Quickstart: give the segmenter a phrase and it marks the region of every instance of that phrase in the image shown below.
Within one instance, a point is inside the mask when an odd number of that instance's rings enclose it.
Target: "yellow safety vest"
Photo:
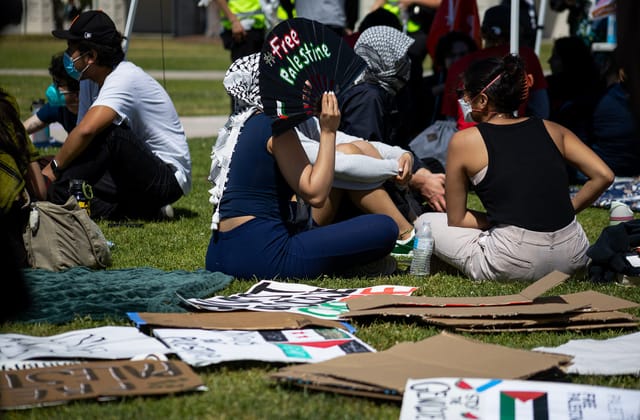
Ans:
[[[253,21],[252,29],[261,29],[265,28],[265,17],[260,6],[259,0],[229,0],[228,3],[229,8],[234,15],[241,21],[248,19],[252,19]],[[226,17],[222,11],[220,13],[222,26],[227,30],[231,30],[232,24]]]
[[[289,19],[289,17],[286,10],[280,5],[277,10],[277,17],[282,21]],[[293,7],[292,13],[292,17],[296,17],[297,15],[295,8],[295,1],[292,0],[291,3]]]
[[[384,9],[392,13],[397,16],[402,24],[401,8],[400,8],[398,0],[387,0],[383,6]],[[407,32],[410,33],[420,30],[421,26],[417,23],[410,19],[409,19],[407,23]]]

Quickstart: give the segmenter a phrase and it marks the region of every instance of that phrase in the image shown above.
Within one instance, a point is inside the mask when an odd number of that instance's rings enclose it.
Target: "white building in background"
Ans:
[[[200,34],[205,34],[207,14],[205,9],[197,6],[198,0],[138,0],[138,5],[132,32],[155,33],[170,33],[176,36]],[[3,33],[10,34],[48,34],[54,29],[55,23],[53,17],[53,0],[23,0],[24,13],[21,25],[9,26]],[[118,29],[123,33],[127,19],[130,0],[92,0],[92,8],[101,9],[113,19]],[[566,23],[567,12],[558,13],[551,10],[547,7],[545,15],[544,38],[552,39],[568,35],[568,27]],[[500,0],[477,0],[481,21],[486,9],[500,3]],[[360,0],[360,19],[368,12],[375,0]],[[540,0],[536,0],[536,5],[540,5]]]

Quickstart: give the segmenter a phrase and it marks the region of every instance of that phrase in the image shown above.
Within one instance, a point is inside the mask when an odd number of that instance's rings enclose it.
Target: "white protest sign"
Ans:
[[[435,419],[467,419],[500,420],[507,419],[530,420],[553,419],[605,420],[640,419],[640,391],[605,387],[552,382],[467,378],[429,378],[427,379],[409,379],[405,387],[401,411],[400,420]]]
[[[19,360],[25,360],[43,358],[76,358],[99,359],[128,359],[136,355],[157,353],[164,354],[170,350],[158,340],[141,333],[134,327],[105,326],[97,328],[72,331],[54,336],[40,337],[17,334],[0,334],[0,359]]]
[[[247,292],[228,296],[217,296],[206,299],[182,299],[188,304],[200,310],[217,311],[251,310],[256,311],[284,311],[304,314],[326,319],[338,319],[340,315],[348,310],[346,301],[355,297],[383,294],[394,295],[411,295],[418,287],[393,285],[381,285],[362,288],[338,289],[329,289],[316,287],[303,284],[288,283],[263,280],[251,287]]]
[[[568,368],[567,373],[586,375],[631,375],[640,376],[640,332],[624,335],[604,340],[586,339],[571,340],[564,344],[557,347],[537,347],[532,350],[550,353],[558,353],[573,356],[572,364]]]
[[[204,366],[229,361],[250,360],[270,362],[291,362],[314,363],[351,353],[368,352],[376,352],[370,346],[344,330],[331,328],[313,329],[245,331],[233,330],[169,329],[156,329],[152,332],[184,361],[193,366]]]

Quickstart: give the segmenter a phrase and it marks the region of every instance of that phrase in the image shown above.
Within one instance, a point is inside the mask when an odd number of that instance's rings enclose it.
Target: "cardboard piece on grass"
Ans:
[[[365,393],[369,396],[380,398],[396,398],[403,393],[408,378],[441,376],[462,377],[487,377],[509,379],[525,379],[540,373],[556,369],[570,362],[571,357],[539,353],[480,342],[449,333],[444,332],[416,343],[403,342],[387,350],[376,353],[353,354],[311,365],[290,366],[270,375],[272,379],[299,385],[353,395],[361,395]]]
[[[348,306],[351,311],[379,308],[391,306],[396,307],[402,306],[451,307],[480,307],[489,306],[520,305],[532,303],[534,299],[566,280],[570,275],[556,271],[553,272],[530,285],[519,293],[511,295],[495,296],[455,297],[398,296],[392,295],[362,296],[348,301]]]
[[[627,329],[632,328],[634,329],[638,327],[638,322],[610,322],[612,323],[600,324],[570,325],[560,326],[532,327],[507,327],[503,328],[497,327],[492,329],[482,330],[475,328],[455,328],[454,330],[461,333],[466,332],[472,333],[485,332],[497,333],[506,332],[524,332],[547,331],[583,331],[590,330],[613,329]]]
[[[525,317],[511,318],[497,318],[493,319],[475,318],[450,318],[424,317],[423,320],[427,323],[442,327],[478,331],[491,331],[507,329],[516,329],[525,328],[533,330],[558,327],[580,329],[587,328],[608,328],[614,323],[617,325],[634,326],[638,326],[638,318],[630,314],[617,311],[607,311],[605,312],[593,312],[569,314],[558,316],[548,316],[524,318]]]
[[[608,295],[591,290],[586,291],[563,295],[559,296],[567,303],[580,303],[589,302],[590,311],[611,311],[625,309],[630,309],[640,307],[640,303]]]
[[[362,316],[386,315],[397,316],[444,317],[473,318],[482,318],[519,317],[560,315],[576,312],[587,312],[612,311],[640,307],[638,303],[593,291],[586,291],[572,294],[535,298],[532,304],[482,307],[391,307],[347,312],[341,315],[344,319]]]
[[[347,318],[381,315],[400,316],[437,317],[451,317],[468,318],[473,317],[480,318],[485,317],[489,318],[500,317],[517,317],[535,315],[559,315],[577,311],[583,309],[588,309],[588,303],[572,303],[574,304],[555,302],[538,303],[523,305],[515,305],[484,307],[443,307],[389,307],[374,309],[346,312],[340,317]]]
[[[184,313],[158,313],[138,312],[128,313],[129,318],[142,330],[147,330],[155,327],[174,328],[196,328],[210,330],[270,330],[299,329],[311,327],[339,328],[345,330],[350,330],[346,325],[338,321],[326,320],[302,314],[286,312],[271,312],[240,311],[234,312]]]
[[[93,362],[67,366],[50,367],[0,372],[0,409],[17,409],[59,404],[73,400],[88,399],[108,399],[127,396],[167,394],[197,390],[204,385],[201,379],[186,363],[179,361],[167,361],[146,360],[142,361],[127,361]]]

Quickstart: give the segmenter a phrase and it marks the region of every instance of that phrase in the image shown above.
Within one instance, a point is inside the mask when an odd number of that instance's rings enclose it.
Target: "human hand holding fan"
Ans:
[[[261,54],[259,83],[264,112],[275,120],[271,126],[275,135],[294,127],[308,118],[320,112],[322,93],[330,91],[334,91],[340,101],[342,94],[366,68],[366,64],[338,35],[318,22],[302,18],[295,18],[281,22],[267,35]]]

